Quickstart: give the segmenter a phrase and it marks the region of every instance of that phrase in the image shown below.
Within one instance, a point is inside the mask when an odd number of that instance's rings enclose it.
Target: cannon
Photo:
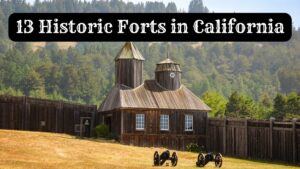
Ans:
[[[209,153],[205,155],[203,153],[199,153],[198,158],[196,164],[197,167],[203,167],[209,162],[213,162],[215,163],[215,167],[220,168],[221,168],[222,164],[222,157],[221,153],[213,154],[214,153]]]
[[[170,157],[170,153],[169,150],[164,151],[160,156],[159,153],[156,151],[155,150],[154,157],[154,166],[161,166],[168,160],[170,160],[173,167],[175,167],[177,165],[178,159],[176,152],[173,152],[171,156]]]

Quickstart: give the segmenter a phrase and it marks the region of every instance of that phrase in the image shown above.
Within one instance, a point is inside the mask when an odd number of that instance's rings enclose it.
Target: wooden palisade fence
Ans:
[[[257,159],[281,161],[298,164],[300,163],[300,123],[295,119],[290,122],[279,122],[272,118],[268,121],[244,119],[226,119],[209,118],[208,120],[206,148],[211,151],[221,152],[226,155],[231,156],[244,158]]]
[[[281,122],[271,119],[266,121],[245,119],[229,119],[209,118],[203,120],[200,125],[194,124],[195,130],[202,129],[206,135],[199,135],[201,138],[199,142],[203,143],[208,151],[219,152],[225,155],[244,158],[270,160],[281,161],[298,164],[300,163],[300,123],[295,119],[290,122]],[[0,129],[26,130],[33,131],[41,131],[63,133],[78,135],[84,130],[83,126],[87,118],[90,123],[90,132],[83,132],[87,137],[95,135],[94,128],[99,123],[99,119],[96,105],[86,105],[74,104],[61,101],[55,101],[25,97],[0,96]],[[156,145],[175,148],[173,144],[174,140],[172,140],[166,144],[159,143],[152,143]],[[179,150],[182,147],[177,147]]]
[[[95,105],[84,105],[64,102],[62,101],[56,101],[26,97],[0,96],[0,129],[26,130],[33,131],[43,131],[50,132],[65,133],[69,134],[76,135],[82,134],[82,124],[84,119],[88,119],[91,124],[89,124],[90,128],[88,133],[86,132],[86,136],[93,136],[94,132],[93,130],[94,128],[93,126],[95,122],[95,116],[97,108]]]

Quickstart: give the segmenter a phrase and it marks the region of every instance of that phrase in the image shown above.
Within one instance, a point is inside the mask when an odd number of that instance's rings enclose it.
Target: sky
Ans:
[[[300,27],[300,0],[203,0],[204,5],[207,6],[210,11],[219,12],[284,12],[289,13],[292,17],[293,23],[296,27]],[[182,9],[183,9],[188,12],[188,8],[190,1],[191,0],[122,0],[126,2],[130,1],[134,3],[150,1],[154,1],[163,2],[166,4],[169,2],[175,2],[177,6],[177,8]],[[33,4],[34,0],[33,0],[26,0]]]

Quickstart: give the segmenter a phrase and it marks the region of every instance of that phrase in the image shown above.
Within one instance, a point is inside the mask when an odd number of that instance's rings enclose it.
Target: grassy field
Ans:
[[[25,168],[23,169],[38,168],[46,169],[49,168],[70,168],[74,169],[81,168],[87,169],[88,168],[134,168],[138,169],[149,168],[173,168],[171,167],[152,167],[152,159],[155,149],[161,152],[165,149],[159,148],[145,148],[121,145],[120,144],[106,141],[92,140],[86,140],[78,139],[72,136],[60,134],[33,132],[18,131],[0,130],[0,169],[13,168]],[[235,159],[224,157],[223,169],[292,169],[297,167],[269,163]],[[176,168],[195,168],[195,161],[198,154],[185,152],[177,152],[180,159]],[[213,163],[209,163],[204,169],[210,169],[215,168]]]

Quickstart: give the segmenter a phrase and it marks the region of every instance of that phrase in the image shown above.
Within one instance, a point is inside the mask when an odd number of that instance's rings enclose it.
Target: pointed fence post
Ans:
[[[272,117],[270,119],[270,127],[269,131],[270,135],[269,134],[270,140],[270,158],[272,161],[273,157],[273,126],[275,119],[276,118]]]
[[[224,124],[223,135],[223,152],[225,156],[226,153],[226,129],[227,123],[227,119],[225,116],[224,120]]]
[[[205,126],[205,148],[208,150],[210,150],[209,140],[208,137],[209,137],[208,132],[208,126],[209,120],[207,116]]]
[[[293,163],[296,163],[297,155],[297,153],[296,140],[297,142],[296,137],[296,133],[297,135],[296,128],[296,124],[297,120],[295,117],[292,121],[292,125],[293,135]]]
[[[248,158],[248,118],[245,118],[245,157]]]

